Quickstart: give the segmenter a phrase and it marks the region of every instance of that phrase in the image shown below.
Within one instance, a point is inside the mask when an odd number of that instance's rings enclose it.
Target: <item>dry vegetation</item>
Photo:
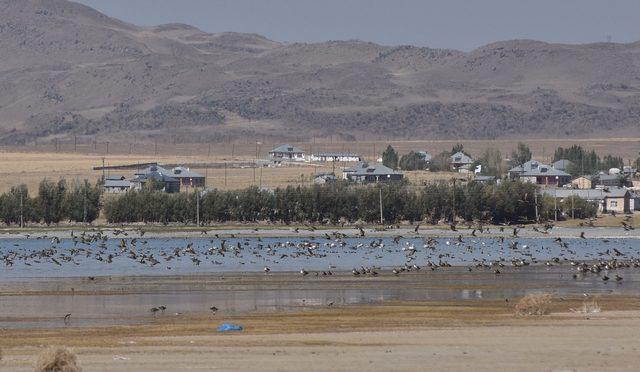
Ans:
[[[594,299],[590,300],[588,300],[583,302],[582,306],[576,309],[571,309],[572,312],[583,314],[594,314],[599,313],[601,312],[601,308],[597,301]]]
[[[553,295],[549,293],[532,293],[521,298],[515,306],[516,315],[520,316],[543,315],[548,314],[551,303],[553,299]]]
[[[35,372],[81,372],[82,370],[79,365],[75,354],[66,348],[54,348],[52,347],[47,349],[40,354],[36,363]]]
[[[76,147],[72,143],[59,144],[57,151],[52,144],[40,144],[36,146],[5,147],[0,150],[0,192],[7,191],[10,187],[24,183],[34,192],[42,178],[95,181],[102,175],[102,171],[93,171],[93,167],[102,165],[102,158],[107,166],[157,162],[163,164],[185,164],[208,177],[207,186],[222,189],[236,189],[255,185],[269,187],[310,184],[316,172],[332,172],[333,166],[329,163],[312,165],[308,164],[259,169],[235,167],[234,163],[250,163],[255,160],[257,152],[259,158],[265,158],[270,150],[281,142],[268,142],[257,146],[253,143],[182,144],[160,144],[156,147],[153,143],[135,144],[123,143],[106,145],[102,143],[95,145],[80,144]],[[351,152],[361,154],[367,161],[374,161],[389,143],[401,154],[411,151],[427,150],[434,155],[442,151],[449,151],[458,141],[452,140],[422,141],[331,142],[301,143],[295,144],[310,153],[325,151]],[[589,140],[527,140],[535,158],[547,162],[557,147],[575,143],[603,154],[610,153],[628,160],[636,156],[640,138]],[[472,156],[479,156],[486,148],[498,148],[506,158],[519,140],[502,140],[490,141],[478,140],[474,141],[460,141]],[[416,185],[435,180],[447,180],[460,175],[455,173],[418,171],[405,173],[407,178]],[[115,170],[110,172],[131,176],[134,170]],[[351,164],[337,163],[335,169],[339,177],[341,168]],[[224,169],[225,162],[228,166]]]

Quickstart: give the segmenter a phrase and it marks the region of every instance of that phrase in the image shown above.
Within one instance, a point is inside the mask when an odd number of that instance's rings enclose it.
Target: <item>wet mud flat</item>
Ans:
[[[162,276],[122,276],[55,278],[20,278],[3,280],[0,292],[0,329],[35,329],[120,326],[152,324],[165,318],[214,317],[241,316],[255,314],[280,314],[311,311],[329,308],[344,308],[382,305],[390,303],[434,303],[440,301],[470,303],[486,301],[508,302],[532,292],[550,292],[557,298],[581,298],[585,296],[617,296],[633,298],[640,295],[640,271],[631,268],[615,270],[625,279],[618,281],[603,281],[602,274],[576,274],[575,268],[569,265],[548,266],[537,265],[520,268],[503,267],[497,275],[493,269],[476,269],[470,272],[467,267],[439,268],[433,271],[428,269],[396,275],[384,272],[376,276],[355,276],[350,272],[337,272],[327,277],[316,271],[304,276],[294,272],[265,273],[228,273]],[[163,306],[167,309],[153,313],[151,309]],[[65,321],[65,314],[72,315]]]

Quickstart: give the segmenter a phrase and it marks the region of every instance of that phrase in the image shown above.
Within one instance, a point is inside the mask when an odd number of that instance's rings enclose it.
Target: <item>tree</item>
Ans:
[[[92,222],[98,217],[100,210],[100,200],[102,192],[102,187],[98,184],[92,185],[86,180],[82,183],[75,183],[72,189],[68,191],[65,197],[65,204],[67,211],[68,217],[71,221],[78,222],[84,222],[88,223]]]
[[[426,169],[428,165],[423,156],[413,151],[408,152],[410,153],[404,155],[400,158],[399,165],[400,169],[409,171],[418,170],[422,170]]]
[[[384,165],[392,169],[397,169],[398,165],[398,154],[395,150],[391,145],[388,145],[388,146],[382,155],[383,165]]]
[[[478,160],[479,163],[482,167],[482,175],[501,177],[504,171],[503,166],[503,160],[501,152],[495,148],[487,148]]]
[[[459,152],[465,153],[466,155],[463,144],[457,143],[452,147],[452,149],[449,155],[450,156],[451,156]]]
[[[516,150],[512,151],[511,155],[510,164],[513,167],[521,165],[531,160],[532,158],[532,154],[529,148],[525,143],[519,142],[517,146]]]
[[[40,182],[37,203],[39,214],[42,221],[48,225],[52,223],[57,223],[66,217],[67,213],[64,201],[67,187],[65,180],[61,180],[56,184],[46,179]]]
[[[25,223],[38,220],[34,210],[34,203],[32,198],[30,198],[27,186],[23,184],[17,187],[12,187],[10,191],[7,193],[0,195],[0,220],[8,225],[14,224],[18,225],[22,222]]]
[[[578,145],[573,145],[569,148],[558,147],[554,154],[554,162],[560,160],[565,159],[572,162],[565,171],[574,176],[590,174],[597,172],[600,159],[594,150],[588,152]]]
[[[606,155],[602,160],[599,166],[599,169],[604,171],[608,171],[609,169],[614,168],[622,169],[624,165],[624,161],[621,157],[617,157],[610,155]]]
[[[582,219],[595,217],[599,208],[595,202],[590,202],[582,198],[574,196],[570,196],[561,202],[560,207],[564,216],[569,217],[573,216],[578,219]]]
[[[440,171],[449,171],[450,167],[451,154],[447,151],[443,151],[432,158],[430,164],[430,170],[435,172]]]

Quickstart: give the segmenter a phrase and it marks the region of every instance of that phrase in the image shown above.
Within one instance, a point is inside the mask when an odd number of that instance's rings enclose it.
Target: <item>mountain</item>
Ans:
[[[385,46],[359,41],[332,41],[321,43],[279,43],[255,34],[228,33],[210,34],[185,24],[169,24],[148,28],[132,25],[107,16],[91,8],[65,0],[0,0],[0,143],[11,144],[73,136],[127,141],[131,138],[172,138],[177,141],[218,141],[229,138],[261,139],[266,137],[283,140],[333,135],[348,139],[413,138],[498,138],[591,137],[619,135],[640,136],[640,43],[625,44],[603,43],[580,45],[552,44],[527,40],[497,42],[469,52],[408,46]]]

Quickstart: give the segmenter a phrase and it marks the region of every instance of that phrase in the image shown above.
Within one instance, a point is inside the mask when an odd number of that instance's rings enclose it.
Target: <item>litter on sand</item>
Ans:
[[[243,327],[241,326],[227,323],[223,323],[225,324],[220,325],[217,329],[218,332],[235,331],[242,331],[243,329]]]

